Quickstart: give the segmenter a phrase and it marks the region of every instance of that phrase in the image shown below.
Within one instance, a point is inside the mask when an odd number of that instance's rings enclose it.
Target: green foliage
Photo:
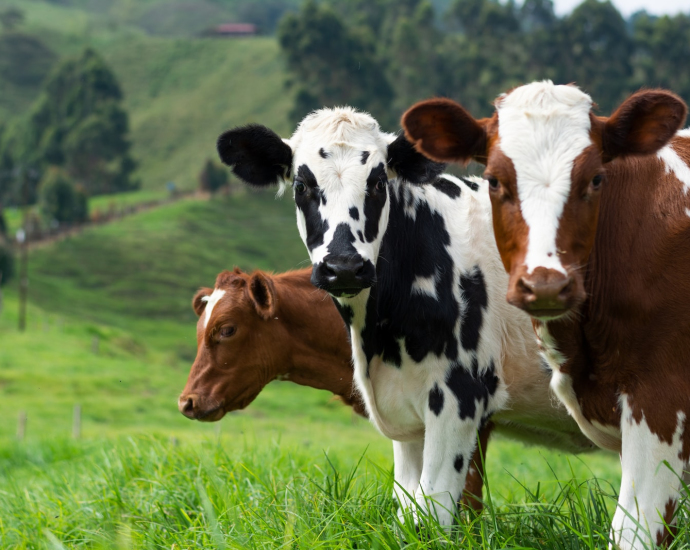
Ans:
[[[208,158],[199,176],[199,186],[201,190],[213,193],[228,185],[229,181],[228,170],[222,166]]]
[[[130,155],[130,143],[128,137],[128,116],[121,106],[122,92],[114,74],[97,53],[88,48],[80,57],[62,62],[45,84],[43,94],[32,112],[28,129],[28,142],[24,154],[38,163],[48,163],[62,166],[91,194],[113,193],[137,188],[140,184],[131,177],[135,164]]]
[[[0,238],[0,286],[3,286],[10,282],[14,276],[15,270],[15,264],[13,252],[10,246],[4,239]]]
[[[23,11],[15,7],[9,6],[11,7],[4,8],[0,10],[0,25],[4,31],[12,31],[24,21],[25,15]]]
[[[88,210],[87,197],[83,190],[76,185],[64,171],[53,167],[46,172],[40,184],[40,197],[41,209],[45,217],[50,221],[54,220],[61,223],[82,223],[88,219]]]
[[[286,57],[288,66],[295,76],[291,85],[297,89],[295,106],[291,112],[292,121],[297,122],[313,109],[322,106],[348,105],[370,110],[383,124],[391,120],[390,102],[393,98],[393,91],[384,76],[383,63],[375,56],[375,47],[368,34],[348,27],[340,16],[328,6],[319,4],[312,0],[306,0],[298,14],[287,14],[281,22],[278,31],[278,39]]]
[[[354,0],[346,3],[330,2],[340,15],[338,31],[320,32],[317,26],[322,20],[313,13],[329,14],[329,3],[318,6],[307,3],[299,14],[285,17],[290,24],[279,35],[293,81],[300,82],[293,112],[295,119],[321,104],[347,103],[338,80],[325,69],[329,67],[336,73],[343,61],[332,52],[344,44],[342,36],[364,32],[367,42],[375,44],[368,66],[384,69],[378,76],[380,86],[389,90],[392,96],[384,122],[397,124],[398,115],[413,102],[429,96],[446,96],[458,99],[478,117],[491,113],[491,101],[500,93],[523,83],[547,78],[562,84],[574,82],[590,94],[604,113],[609,113],[630,93],[642,86],[667,86],[690,100],[690,79],[688,72],[674,69],[685,64],[690,54],[690,15],[658,18],[638,13],[628,24],[609,1],[585,0],[570,14],[560,18],[555,15],[552,0],[527,0],[519,6],[516,1],[482,0],[453,0],[449,3],[429,0]],[[377,114],[378,99],[368,92],[361,94],[357,106]],[[322,38],[309,54],[295,44],[309,42],[314,33]],[[449,7],[440,22],[433,8],[442,9],[445,3]]]

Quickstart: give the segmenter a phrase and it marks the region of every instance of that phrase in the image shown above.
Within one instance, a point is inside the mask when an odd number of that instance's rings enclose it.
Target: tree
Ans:
[[[61,223],[84,223],[88,218],[88,206],[86,194],[74,184],[72,180],[60,169],[53,167],[47,171],[40,185],[40,200],[42,213],[51,221],[55,220]]]
[[[595,99],[604,113],[609,113],[631,92],[630,79],[632,75],[631,61],[634,45],[622,16],[609,1],[585,0],[568,16],[564,18],[556,33],[563,40],[558,47],[563,53],[558,69],[558,82],[563,83],[575,82]]]
[[[643,12],[633,15],[632,22],[636,52],[632,62],[634,73],[632,87],[637,88],[642,86],[661,87],[669,88],[683,97],[686,101],[690,101],[690,73],[685,69],[690,59],[690,15],[680,14],[673,16],[654,17]]]
[[[288,14],[281,21],[278,31],[278,38],[292,76],[289,84],[296,89],[297,100],[291,114],[292,121],[299,122],[312,108],[345,104],[369,111],[382,122],[392,122],[396,117],[392,116],[390,104],[393,98],[393,91],[386,79],[383,64],[377,59],[374,45],[367,31],[348,28],[341,17],[327,5],[318,4],[313,0],[307,0],[298,14]]]
[[[12,31],[24,21],[25,15],[23,11],[15,7],[8,7],[0,10],[0,25],[4,31]]]
[[[217,164],[208,158],[199,176],[200,189],[213,193],[214,193],[223,187],[227,186],[229,181],[228,172],[225,168]]]
[[[61,63],[45,83],[44,90],[30,116],[22,157],[44,167],[51,164],[64,167],[68,173],[91,194],[110,193],[136,189],[140,184],[131,177],[136,165],[130,154],[130,143],[128,137],[128,116],[122,105],[122,92],[114,74],[94,50],[88,48],[81,56]]]

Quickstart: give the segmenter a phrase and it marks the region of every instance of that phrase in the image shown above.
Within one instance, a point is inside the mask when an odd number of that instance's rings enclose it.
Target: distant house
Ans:
[[[242,36],[253,36],[257,34],[257,29],[256,25],[248,23],[225,23],[211,28],[206,33],[206,35],[223,37]]]

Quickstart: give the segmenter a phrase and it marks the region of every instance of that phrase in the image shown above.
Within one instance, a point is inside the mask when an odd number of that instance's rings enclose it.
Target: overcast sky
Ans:
[[[690,13],[690,0],[612,0],[612,2],[622,14],[626,18],[638,10],[643,9],[650,13],[658,15],[667,14],[675,14],[679,12]],[[562,15],[571,11],[575,7],[580,4],[583,0],[554,0],[555,11],[558,15]]]

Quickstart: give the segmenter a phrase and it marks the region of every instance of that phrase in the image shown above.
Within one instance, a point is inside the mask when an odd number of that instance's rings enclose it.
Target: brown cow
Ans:
[[[343,320],[327,293],[311,286],[311,268],[274,275],[258,271],[248,275],[236,268],[219,274],[214,288],[201,288],[193,299],[193,308],[200,317],[197,326],[198,353],[179,401],[180,411],[191,420],[218,421],[229,411],[245,408],[271,380],[282,379],[334,393],[361,415],[366,416],[361,400],[354,392],[351,350]],[[591,451],[593,447],[580,432],[562,407],[555,407],[547,393],[548,377],[536,360],[533,371],[528,373],[506,372],[511,397],[509,410],[493,416],[497,432],[527,443],[537,443],[569,452]],[[474,453],[474,468],[469,469],[466,492],[474,497],[468,501],[475,509],[481,508],[483,470],[479,452]],[[485,452],[493,424],[488,424],[480,434],[482,448]],[[396,462],[395,478],[399,481],[406,473],[398,470],[401,463]]]
[[[507,300],[531,314],[544,356],[554,370],[551,386],[583,430],[599,446],[621,452],[622,476],[619,506],[613,518],[612,539],[623,548],[642,548],[665,539],[679,496],[680,479],[690,459],[690,432],[685,428],[690,409],[690,309],[690,131],[677,132],[686,116],[686,106],[677,96],[663,90],[645,90],[632,95],[608,118],[593,115],[591,98],[574,86],[555,86],[549,81],[522,86],[497,98],[493,118],[477,120],[452,100],[436,99],[418,103],[402,117],[406,133],[420,151],[436,160],[477,161],[485,164],[492,204],[495,235],[505,268],[511,274]]]

